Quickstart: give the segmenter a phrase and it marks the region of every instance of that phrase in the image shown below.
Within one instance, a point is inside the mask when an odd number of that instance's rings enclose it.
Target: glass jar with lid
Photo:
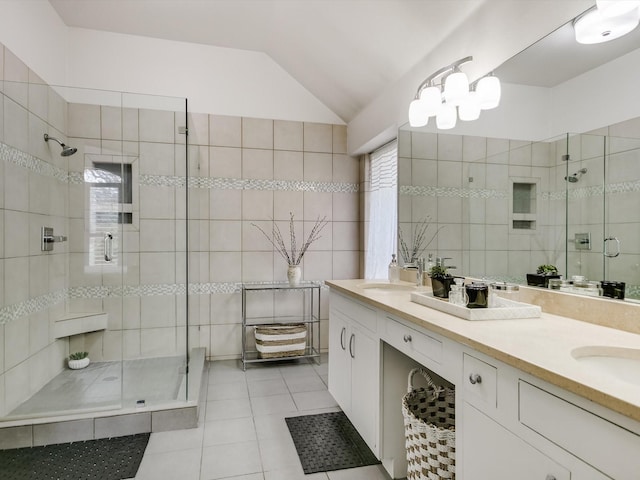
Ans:
[[[502,306],[499,298],[502,298],[513,301],[519,301],[519,285],[502,282],[495,282],[490,284],[490,295],[489,299],[490,307],[497,307]]]

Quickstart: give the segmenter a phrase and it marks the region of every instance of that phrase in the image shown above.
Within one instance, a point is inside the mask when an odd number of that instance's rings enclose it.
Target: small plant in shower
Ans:
[[[288,267],[287,275],[290,285],[297,285],[301,279],[300,263],[304,255],[312,243],[321,238],[320,233],[327,224],[326,216],[317,218],[306,240],[301,247],[298,247],[294,226],[294,215],[290,211],[289,232],[289,246],[286,245],[284,238],[275,220],[272,220],[272,233],[271,237],[263,228],[253,222],[251,225],[257,228],[274,247],[277,252],[287,261]]]
[[[436,237],[443,226],[438,227],[429,239],[427,232],[430,226],[430,216],[424,219],[419,221],[411,227],[411,247],[404,238],[402,228],[398,228],[398,235],[400,254],[402,257],[403,265],[413,265],[419,259],[424,256],[425,251]]]
[[[90,361],[88,352],[83,351],[81,352],[75,352],[69,355],[68,360],[68,365],[70,369],[80,369],[84,368],[89,365]]]

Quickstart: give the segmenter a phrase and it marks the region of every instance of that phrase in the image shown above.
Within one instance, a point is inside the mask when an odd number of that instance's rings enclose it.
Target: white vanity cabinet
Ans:
[[[401,395],[406,391],[406,376],[416,362],[456,386],[456,476],[460,480],[640,480],[640,422],[588,400],[588,396],[577,395],[496,359],[485,351],[481,353],[464,342],[428,328],[429,323],[414,322],[395,305],[384,309],[331,290],[328,388],[393,478],[403,478],[406,473],[402,417],[399,412]]]
[[[462,445],[462,456],[464,463],[464,479],[490,480],[569,480],[573,478],[569,471],[525,442],[514,434],[468,403],[463,401],[463,424],[461,437]]]
[[[509,480],[516,478],[520,480],[634,480],[640,477],[640,462],[637,457],[640,450],[640,435],[588,411],[564,398],[570,395],[498,361],[467,349],[464,354],[461,396],[462,403],[461,422],[461,458],[464,478],[476,479]],[[547,392],[545,388],[553,389],[554,393]]]
[[[379,400],[380,396],[379,365],[380,360],[376,310],[332,292],[330,298],[329,349],[329,390],[342,409],[375,455],[379,454],[378,440],[379,436]]]

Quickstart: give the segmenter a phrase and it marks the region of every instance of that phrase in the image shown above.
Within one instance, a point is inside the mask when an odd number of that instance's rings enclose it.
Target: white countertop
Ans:
[[[429,330],[461,343],[541,379],[640,422],[640,387],[590,369],[572,357],[571,352],[575,348],[587,346],[605,346],[640,349],[640,335],[543,312],[541,318],[525,319],[468,321],[410,301],[410,291],[384,291],[359,287],[365,279],[325,281],[331,288],[374,306]]]

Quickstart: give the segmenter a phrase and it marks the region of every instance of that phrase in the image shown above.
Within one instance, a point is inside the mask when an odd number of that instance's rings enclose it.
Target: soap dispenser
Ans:
[[[400,274],[399,267],[396,258],[396,254],[392,254],[392,259],[390,265],[389,263],[388,272],[388,276],[389,282],[394,283],[395,283],[399,282]]]
[[[430,274],[431,270],[435,265],[432,252],[428,254],[428,259],[425,265],[424,270],[424,280],[423,284],[426,286],[431,287],[431,279]]]

